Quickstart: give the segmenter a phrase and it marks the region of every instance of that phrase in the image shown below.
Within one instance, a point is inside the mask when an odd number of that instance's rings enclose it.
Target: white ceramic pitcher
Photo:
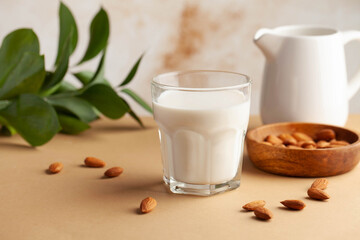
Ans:
[[[346,31],[342,32],[329,28],[310,26],[285,26],[272,29],[259,29],[254,37],[254,41],[266,57],[266,65],[264,70],[261,101],[261,115],[263,123],[281,122],[288,121],[314,122],[331,124],[343,126],[347,120],[349,99],[356,93],[360,86],[360,71],[348,83],[347,78],[344,48],[345,44],[353,40],[360,40],[360,31]]]

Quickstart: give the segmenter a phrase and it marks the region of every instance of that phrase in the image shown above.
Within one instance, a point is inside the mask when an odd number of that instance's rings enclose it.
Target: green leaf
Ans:
[[[56,93],[60,93],[73,92],[78,90],[77,87],[76,87],[70,83],[65,81],[62,81],[60,84],[59,88],[56,91]]]
[[[95,73],[93,73],[89,71],[82,71],[84,72],[75,73],[74,75],[81,83],[82,81],[83,86],[87,86],[88,88],[90,85],[99,84],[104,84],[110,86],[111,86],[109,82],[104,78],[105,62],[104,64],[105,58],[106,51],[105,53],[105,50],[100,60],[99,64]]]
[[[138,122],[140,126],[144,128],[144,126],[141,120],[131,108],[129,104],[124,100],[124,101],[127,105],[129,109],[128,114],[129,112],[129,114],[134,120]]]
[[[9,125],[3,125],[2,127],[1,125],[0,133],[1,135],[8,136],[12,136],[16,134],[17,133],[15,129]]]
[[[58,84],[49,89],[44,90],[44,89],[38,94],[41,96],[47,96],[52,94],[57,91],[58,87],[59,89],[60,84]],[[48,84],[53,77],[53,72],[47,71],[46,72],[45,77],[43,82],[43,86]]]
[[[90,126],[86,123],[76,118],[62,114],[58,114],[58,118],[61,126],[62,128],[61,132],[68,134],[78,134],[90,128]]]
[[[16,134],[17,133],[15,129],[11,126],[10,125],[4,118],[0,116],[0,124],[2,125],[0,130],[0,134],[6,136],[11,136]],[[10,101],[7,102],[10,103]],[[8,103],[7,105],[9,105]]]
[[[120,91],[128,95],[129,96],[151,114],[153,113],[152,108],[139,96],[134,92],[132,90],[128,89],[123,89]]]
[[[88,71],[83,71],[73,74],[84,86],[89,84],[90,82],[93,78],[95,74],[94,72]],[[102,78],[101,81],[99,79],[98,83],[102,83],[106,85],[111,86],[108,80],[104,78]]]
[[[76,97],[80,95],[81,95],[82,92],[78,90],[74,91],[69,91],[57,92],[52,95],[48,96],[47,95],[47,99],[63,98],[70,97]]]
[[[90,81],[89,84],[106,83],[105,81],[104,83],[105,78],[104,80],[105,63],[105,59],[106,51],[104,51],[99,63],[99,64],[95,73],[93,77]]]
[[[10,103],[10,101],[6,100],[0,100],[0,110],[6,108]],[[1,124],[1,120],[0,122]]]
[[[30,94],[21,94],[19,98],[13,101],[7,108],[0,110],[0,114],[7,122],[11,124],[22,137],[33,146],[37,146],[42,145],[50,140],[60,129],[60,125],[55,111],[53,107],[49,104],[36,95]]]
[[[129,114],[134,120],[138,122],[140,126],[144,128],[144,126],[141,120],[131,108],[129,104],[124,100],[124,101],[127,105],[129,109],[128,114],[129,112]]]
[[[119,87],[123,86],[131,82],[131,81],[134,77],[141,62],[142,58],[143,58],[144,54],[142,54],[131,70],[128,74],[124,81],[119,85]]]
[[[140,118],[135,114],[136,113],[131,110],[128,112],[131,117],[138,122],[140,126],[144,128],[145,127],[142,122]]]
[[[78,90],[78,88],[74,86],[70,83],[65,81],[62,81],[53,87],[47,90],[42,91],[40,94],[40,96],[52,98],[53,97],[58,97],[58,95],[64,93],[69,94],[70,92],[72,97],[73,96],[79,95]]]
[[[90,38],[88,46],[86,51],[85,54],[82,59],[79,63],[80,64],[93,58],[99,54],[106,46],[108,41],[109,33],[109,21],[108,16],[105,10],[104,9],[100,9],[100,10],[96,15],[92,21],[91,23],[90,30]]]
[[[80,97],[84,99],[94,106],[103,114],[108,117],[112,119],[116,119],[122,117],[125,113],[129,111],[129,108],[127,104],[123,99],[119,97],[115,91],[110,87],[106,85],[102,84],[95,84],[86,89],[80,96]]]
[[[46,90],[52,88],[62,81],[68,69],[69,58],[71,53],[71,48],[70,42],[72,34],[71,30],[70,34],[64,44],[58,64],[56,69],[54,73],[50,73],[49,78],[46,78],[42,87],[42,90]]]
[[[74,73],[73,74],[84,86],[88,84],[91,80],[95,74],[94,72],[88,71],[80,71],[82,72]]]
[[[48,102],[55,107],[58,108],[68,111],[77,117],[82,121],[86,123],[88,123],[98,118],[91,104],[90,104],[86,101],[80,98],[76,97],[65,97],[63,98],[51,98],[47,99]]]
[[[65,43],[70,35],[70,33],[72,33],[70,39],[70,48],[69,46],[70,51],[69,55],[74,52],[75,49],[77,45],[78,37],[78,32],[76,23],[74,18],[71,12],[67,6],[61,2],[60,4],[59,13],[60,27],[59,25],[60,30],[58,47],[57,58],[56,56],[55,66],[59,63],[61,56],[63,53],[66,44]]]
[[[44,80],[45,75],[44,62],[44,57],[37,54],[36,53],[26,52],[21,59],[11,71],[6,78],[3,85],[0,90],[0,99],[4,99],[11,98],[23,93],[37,93],[41,86]]]
[[[5,37],[2,43],[0,50],[0,87],[3,85],[6,77],[13,68],[18,65],[23,56],[25,52],[30,52],[38,54],[39,52],[39,42],[37,37],[35,33],[30,29],[19,29],[12,32]]]

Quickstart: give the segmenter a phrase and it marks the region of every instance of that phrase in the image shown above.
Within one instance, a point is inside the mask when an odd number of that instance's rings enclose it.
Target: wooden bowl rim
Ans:
[[[270,147],[274,147],[278,149],[300,151],[334,151],[345,150],[350,148],[357,147],[360,145],[360,134],[356,131],[344,127],[333,125],[319,123],[299,122],[279,122],[281,123],[276,123],[266,124],[255,128],[248,131],[246,135],[246,139],[256,143],[264,145]],[[287,148],[276,146],[274,146],[266,145],[254,139],[253,134],[256,131],[260,131],[264,128],[267,128],[276,126],[291,125],[314,125],[326,127],[335,128],[341,129],[352,133],[356,135],[358,139],[354,142],[346,146],[342,146],[337,148],[333,148],[313,149],[305,149]]]

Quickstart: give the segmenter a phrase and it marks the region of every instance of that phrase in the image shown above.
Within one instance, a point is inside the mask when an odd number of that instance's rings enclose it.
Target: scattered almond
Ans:
[[[327,188],[328,184],[328,180],[325,178],[319,178],[317,179],[312,183],[311,188],[315,188],[323,190]]]
[[[105,172],[104,174],[105,176],[110,178],[120,176],[118,175],[122,174],[123,170],[123,168],[119,167],[113,167],[111,168],[106,171]]]
[[[270,143],[274,145],[281,144],[284,142],[279,138],[274,135],[270,135],[266,137],[265,140],[265,141]]]
[[[304,141],[304,142],[307,141],[313,141],[313,139],[308,135],[304,133],[298,132],[296,132],[291,135],[299,142]]]
[[[150,197],[146,197],[148,198],[143,199],[140,205],[140,211],[143,213],[147,213],[151,211],[157,206],[157,202],[154,198]]]
[[[273,217],[273,213],[268,209],[264,207],[259,207],[254,209],[254,213],[257,218],[264,220],[268,220],[272,218]]]
[[[308,196],[313,199],[320,200],[325,200],[330,198],[330,196],[324,191],[320,189],[316,188],[309,188],[307,194],[308,192]]]
[[[318,141],[322,140],[327,141],[331,141],[329,140],[335,139],[336,135],[334,131],[331,129],[324,129],[320,130],[320,131],[316,133],[316,140]]]
[[[301,210],[306,206],[304,202],[300,200],[285,200],[281,202],[285,207],[296,210]]]
[[[54,162],[56,163],[52,163],[49,167],[49,169],[48,167],[49,172],[54,173],[59,173],[63,168],[63,164],[59,162]]]
[[[283,141],[283,144],[288,145],[294,145],[298,142],[297,141],[291,134],[290,134],[285,133],[281,134],[277,137]]]
[[[101,168],[105,166],[106,164],[103,160],[93,157],[87,157],[84,162],[86,166],[91,167],[97,168]]]
[[[255,200],[257,201],[253,201],[246,204],[241,208],[243,208],[248,211],[253,211],[255,208],[260,207],[264,207],[266,203],[264,200]]]

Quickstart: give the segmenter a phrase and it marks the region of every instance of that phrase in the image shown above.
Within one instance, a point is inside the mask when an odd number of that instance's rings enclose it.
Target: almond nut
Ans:
[[[316,140],[318,141],[322,140],[327,141],[331,141],[329,140],[335,139],[336,135],[334,131],[331,129],[324,129],[320,130],[320,131],[316,133]]]
[[[306,149],[316,149],[316,147],[312,145],[308,145],[302,148]]]
[[[263,200],[255,200],[257,201],[253,201],[248,203],[241,208],[243,208],[248,211],[252,211],[256,208],[258,207],[262,207],[266,205],[264,204],[267,203]]]
[[[293,133],[292,135],[298,142],[302,141],[306,142],[304,141],[313,141],[313,139],[308,135],[304,133],[298,132]]]
[[[338,145],[330,144],[328,148],[336,148],[343,147],[343,145]]]
[[[48,167],[49,172],[54,173],[59,173],[63,168],[63,164],[59,162],[54,162],[56,163],[52,163],[49,167],[49,169]]]
[[[288,145],[287,147],[290,149],[303,149],[301,147],[294,145]]]
[[[317,179],[312,183],[311,188],[315,188],[323,190],[327,188],[328,184],[328,180],[325,178],[319,178]]]
[[[308,192],[308,196],[313,199],[320,200],[325,200],[330,198],[330,196],[324,191],[320,189],[316,188],[309,188],[307,194]]]
[[[285,200],[281,202],[285,207],[296,210],[301,210],[306,206],[304,202],[300,200]]]
[[[339,141],[335,140],[331,140],[333,141],[330,141],[330,145],[334,145],[345,146],[349,145],[349,142],[341,140]]]
[[[156,207],[157,203],[157,202],[154,198],[150,197],[146,197],[148,198],[143,199],[140,205],[140,211],[143,213],[147,213],[151,211]]]
[[[306,142],[307,141],[300,141],[298,142],[297,142],[296,146],[301,147],[302,144]]]
[[[269,142],[264,141],[260,143],[267,145],[272,146],[274,145]]]
[[[315,149],[316,147],[316,143],[312,141],[306,141],[308,142],[304,142],[301,146],[302,148],[311,149]]]
[[[283,143],[283,141],[274,135],[270,135],[266,137],[265,140],[265,141],[270,143],[274,145],[281,144]]]
[[[93,157],[87,157],[84,161],[85,165],[89,167],[100,168],[104,167],[106,164],[105,162],[100,159]]]
[[[316,146],[319,148],[329,148],[330,144],[329,142],[322,140],[318,142],[317,141]]]
[[[288,145],[296,145],[297,141],[291,134],[290,134],[285,133],[281,134],[277,137],[283,141],[283,144]]]
[[[263,207],[259,207],[254,209],[254,213],[257,218],[264,220],[268,220],[272,218],[273,217],[273,213],[268,209]]]
[[[104,174],[105,176],[110,178],[120,176],[118,175],[122,174],[123,170],[123,168],[119,167],[113,167],[111,168],[106,171],[105,172]]]

